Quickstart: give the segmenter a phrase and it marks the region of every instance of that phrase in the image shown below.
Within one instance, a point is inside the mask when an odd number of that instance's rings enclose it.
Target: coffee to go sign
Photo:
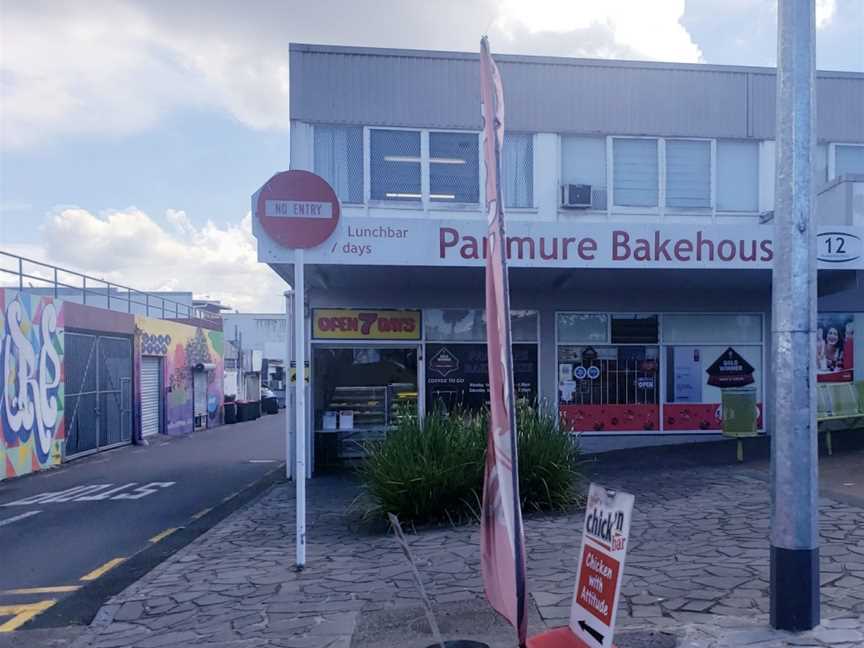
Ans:
[[[318,339],[345,340],[421,340],[421,316],[419,310],[334,309],[313,309],[313,338]]]

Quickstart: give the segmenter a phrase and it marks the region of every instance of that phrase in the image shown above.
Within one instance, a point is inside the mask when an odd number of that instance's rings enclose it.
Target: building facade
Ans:
[[[717,437],[722,427],[721,390],[730,385],[719,375],[731,361],[740,371],[736,384],[755,396],[757,428],[770,434],[771,270],[774,240],[775,73],[772,69],[511,56],[497,56],[505,93],[505,140],[502,164],[511,282],[516,382],[520,393],[553,406],[589,450]],[[477,54],[297,45],[291,46],[291,168],[312,171],[327,180],[339,198],[342,217],[326,243],[305,251],[311,384],[308,417],[318,463],[332,455],[351,456],[360,440],[385,432],[401,407],[474,406],[485,402],[484,245],[484,165],[480,148],[479,64]],[[864,74],[824,72],[817,79],[818,140],[813,174],[817,196],[820,325],[816,349],[821,380],[855,380],[864,363],[853,343],[856,320],[864,316],[864,293],[858,283],[864,264]],[[292,284],[294,252],[273,240],[255,220],[260,258]]]
[[[128,444],[154,433],[181,434],[222,423],[222,323],[202,319],[194,325],[108,309],[55,297],[43,290],[0,289],[0,481],[59,465],[71,459]]]

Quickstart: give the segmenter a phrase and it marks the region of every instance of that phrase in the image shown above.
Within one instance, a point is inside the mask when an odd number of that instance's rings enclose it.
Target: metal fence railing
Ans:
[[[0,250],[0,288],[15,288],[26,293],[51,296],[55,298],[113,310],[163,319],[219,319],[220,315],[189,303],[184,303],[161,294],[143,291],[71,270]]]

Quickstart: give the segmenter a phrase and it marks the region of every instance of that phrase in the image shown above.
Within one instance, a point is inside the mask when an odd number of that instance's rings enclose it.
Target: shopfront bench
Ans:
[[[818,383],[817,388],[817,421],[819,429],[825,431],[827,450],[829,455],[833,454],[832,432],[859,428],[864,426],[864,380],[853,383]]]

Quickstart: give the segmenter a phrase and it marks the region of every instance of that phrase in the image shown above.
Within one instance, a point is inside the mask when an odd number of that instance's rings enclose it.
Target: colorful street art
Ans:
[[[46,297],[33,296],[13,290],[0,289],[0,391],[2,398],[0,405],[0,480],[22,475],[61,463],[65,433],[64,420],[64,377],[63,373],[64,329],[62,302]]]
[[[163,394],[165,415],[164,428],[166,433],[174,435],[190,433],[194,428],[194,408],[193,369],[199,365],[204,366],[208,382],[206,388],[208,427],[218,425],[221,419],[221,409],[223,398],[223,332],[166,320],[156,320],[138,316],[136,320],[135,352],[136,375],[140,375],[141,356],[160,356],[164,357],[162,382],[167,392]],[[136,388],[136,400],[138,412],[136,425],[140,425],[140,381]]]

